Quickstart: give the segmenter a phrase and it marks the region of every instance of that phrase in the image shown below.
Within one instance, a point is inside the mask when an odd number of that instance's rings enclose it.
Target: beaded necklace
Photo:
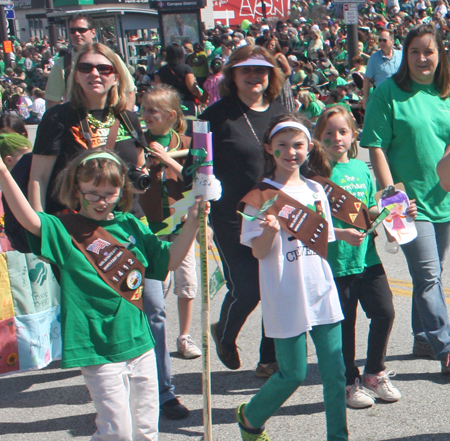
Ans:
[[[92,114],[88,112],[86,118],[87,120],[90,124],[98,129],[111,128],[113,125],[115,121],[115,116],[112,107],[110,107],[105,122],[100,121],[95,118]]]

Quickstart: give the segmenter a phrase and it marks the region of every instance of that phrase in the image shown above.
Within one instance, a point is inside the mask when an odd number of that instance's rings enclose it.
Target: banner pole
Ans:
[[[210,363],[210,315],[209,280],[208,257],[207,219],[207,217],[204,212],[205,204],[203,201],[200,208],[200,223],[199,228],[200,250],[201,277],[202,295],[202,308],[201,313],[202,335],[202,381],[203,405],[204,441],[212,441],[212,422],[211,399],[211,386]]]

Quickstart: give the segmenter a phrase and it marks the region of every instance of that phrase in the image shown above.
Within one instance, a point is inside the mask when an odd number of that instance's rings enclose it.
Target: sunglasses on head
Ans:
[[[75,34],[77,31],[79,34],[83,34],[90,30],[91,29],[87,28],[78,27],[76,28],[69,28],[69,33],[71,34]]]
[[[77,69],[79,72],[87,74],[92,72],[95,68],[97,70],[100,75],[109,75],[116,72],[115,71],[114,66],[105,64],[94,65],[90,63],[79,63],[77,67]]]

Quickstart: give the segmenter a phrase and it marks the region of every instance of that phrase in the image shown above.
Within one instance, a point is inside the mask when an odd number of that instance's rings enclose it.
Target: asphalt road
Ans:
[[[388,349],[387,368],[397,373],[393,381],[404,396],[400,402],[388,404],[378,401],[372,408],[360,410],[348,409],[348,424],[351,441],[405,440],[416,441],[450,441],[450,402],[449,397],[450,377],[440,375],[440,362],[413,358],[411,354],[412,339],[410,326],[411,288],[410,279],[402,253],[391,255],[384,253],[384,239],[381,235],[377,240],[378,249],[388,274],[394,294],[396,318]],[[78,369],[61,370],[57,361],[46,369],[35,372],[18,374],[0,378],[0,441],[43,441],[88,440],[95,429],[95,410]],[[253,374],[257,362],[261,323],[259,308],[250,317],[243,329],[238,342],[242,364],[240,371],[229,371],[220,362],[213,351],[211,362],[213,422],[213,441],[236,441],[240,439],[239,432],[235,419],[235,409],[241,402],[248,401],[264,383]],[[313,343],[309,343],[309,369],[306,381],[266,425],[272,441],[322,441],[326,440],[324,408],[321,387]],[[203,432],[202,417],[201,360],[184,360],[172,352],[173,380],[181,399],[192,411],[186,420],[171,421],[162,417],[160,424],[160,441],[195,441],[200,439]],[[167,309],[169,324],[169,347],[175,352],[178,322],[175,296],[170,294],[167,300]],[[368,321],[360,310],[357,327],[357,357],[362,366],[365,355]],[[193,339],[200,342],[200,296],[195,302],[195,318],[192,330]],[[211,303],[211,320],[217,319],[224,292],[223,289]],[[444,279],[448,304],[450,302],[450,273],[447,262]],[[210,265],[213,270],[216,264],[211,258]]]

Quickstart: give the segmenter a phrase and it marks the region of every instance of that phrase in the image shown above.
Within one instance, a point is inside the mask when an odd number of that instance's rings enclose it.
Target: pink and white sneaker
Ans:
[[[398,401],[401,397],[401,392],[392,384],[393,383],[389,380],[397,374],[393,371],[390,371],[387,373],[383,371],[376,374],[364,374],[362,378],[362,383],[364,387],[370,390],[376,394],[379,398],[385,401],[392,402]]]

